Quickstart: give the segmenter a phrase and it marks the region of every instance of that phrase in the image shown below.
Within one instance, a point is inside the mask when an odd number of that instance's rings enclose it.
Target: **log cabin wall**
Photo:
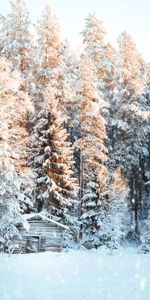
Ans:
[[[21,236],[21,239],[15,239],[13,240],[14,246],[14,252],[12,253],[30,253],[48,251],[60,252],[62,248],[63,239],[63,235],[65,231],[65,229],[59,226],[47,221],[43,220],[39,218],[34,218],[30,220],[28,220],[28,222],[30,226],[29,231],[25,230],[23,227],[19,226],[18,227],[19,232]]]

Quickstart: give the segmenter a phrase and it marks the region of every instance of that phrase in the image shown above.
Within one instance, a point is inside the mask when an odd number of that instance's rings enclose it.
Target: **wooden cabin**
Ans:
[[[65,231],[69,229],[68,227],[57,222],[49,218],[48,218],[40,213],[36,213],[32,214],[24,215],[24,217],[25,221],[28,226],[23,226],[25,225],[19,223],[17,227],[21,237],[20,239],[18,238],[13,240],[14,248],[13,254],[14,253],[34,253],[47,251],[60,252],[62,248],[63,238]]]

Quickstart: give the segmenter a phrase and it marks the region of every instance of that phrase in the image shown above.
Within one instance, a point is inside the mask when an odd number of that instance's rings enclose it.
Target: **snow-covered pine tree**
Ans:
[[[90,186],[96,186],[96,182],[98,174],[103,167],[104,163],[107,158],[107,150],[105,144],[106,134],[105,125],[105,121],[100,112],[102,108],[105,104],[104,100],[98,95],[97,88],[97,82],[92,63],[85,53],[81,56],[80,69],[80,79],[78,82],[77,96],[77,101],[79,112],[78,123],[79,139],[75,142],[77,147],[80,149],[81,156],[80,165],[81,163],[80,186],[81,215],[81,238],[83,233],[86,229],[82,225],[83,222],[88,228],[90,221],[86,223],[83,219],[82,215],[85,216],[84,211],[85,209],[87,212],[86,217],[88,214],[95,204],[96,198],[90,199],[91,195],[91,191],[88,197],[88,191]],[[89,199],[90,204],[86,208],[84,203],[85,197]],[[95,226],[93,222],[93,227]]]
[[[35,74],[35,84],[36,88],[35,95],[35,103],[38,108],[38,101],[42,102],[45,97],[45,92],[49,84],[55,89],[57,89],[57,99],[59,99],[58,107],[62,112],[66,116],[71,120],[72,119],[73,109],[75,94],[75,84],[77,76],[77,60],[69,48],[69,45],[67,41],[63,43],[61,42],[59,25],[56,17],[49,6],[46,6],[41,19],[37,25],[38,40],[37,41],[37,58]]]
[[[19,237],[19,233],[15,225],[19,223],[24,223],[21,213],[20,207],[20,203],[24,201],[24,195],[21,191],[21,180],[17,174],[14,167],[12,163],[12,149],[8,146],[9,140],[9,134],[7,125],[0,121],[0,251],[4,250],[9,251],[13,250],[13,246],[12,239],[14,237]]]
[[[123,241],[125,240],[130,230],[131,218],[131,213],[129,209],[129,201],[128,197],[129,191],[127,184],[125,181],[123,173],[121,169],[117,168],[110,177],[109,185],[107,185],[106,193],[99,193],[99,202],[98,200],[99,208],[98,221],[99,229],[99,233],[97,239],[99,236],[99,243],[104,244],[111,249],[115,249],[121,246]],[[109,200],[105,199],[107,193]],[[98,179],[101,181],[101,178]]]
[[[59,80],[60,80],[58,68],[57,68],[60,62],[60,55],[62,48],[62,44],[60,38],[60,32],[59,25],[57,19],[50,6],[48,4],[44,10],[41,18],[38,22],[36,26],[37,30],[37,34],[36,59],[34,74],[35,86],[36,87],[35,92],[34,98],[36,104],[40,103],[40,102],[44,101],[45,96],[45,92],[49,84],[51,81],[51,85],[55,87],[59,85]]]
[[[12,70],[11,66],[6,59],[2,56],[0,56],[0,108],[0,119],[3,124],[7,126],[9,135],[8,140],[9,147],[14,150],[11,153],[11,162],[15,169],[21,180],[21,187],[24,192],[24,206],[21,200],[21,206],[24,211],[27,207],[31,207],[31,203],[30,198],[31,197],[30,192],[33,187],[33,182],[30,169],[27,167],[28,151],[29,138],[28,127],[28,115],[29,111],[33,111],[33,108],[27,95],[21,90],[22,82],[18,72]]]
[[[111,249],[115,249],[121,246],[122,241],[125,239],[130,229],[130,216],[127,197],[128,195],[128,189],[121,171],[120,169],[116,169],[112,175],[108,173],[107,169],[103,167],[100,170],[95,184],[91,184],[91,181],[88,185],[88,189],[84,196],[84,205],[85,211],[82,217],[84,224],[85,231],[84,234],[84,243],[90,243],[94,247],[105,246]]]
[[[99,77],[98,79],[102,77],[101,74],[102,76],[101,71],[103,74],[102,65],[102,61],[104,60],[105,54],[105,44],[106,44],[105,40],[106,32],[103,25],[103,22],[97,19],[95,15],[96,14],[89,14],[87,18],[86,19],[86,26],[82,33],[83,37],[83,42],[85,45],[85,50],[88,56],[92,61],[95,66],[97,71],[98,71]]]
[[[37,26],[38,38],[37,43],[38,41],[38,56],[40,59],[40,65],[43,69],[41,70],[46,69],[45,72],[49,71],[49,67],[54,67],[58,65],[59,61],[59,53],[61,49],[60,35],[60,31],[59,26],[57,19],[50,6],[48,5],[44,9],[41,20],[38,22]],[[48,66],[48,71],[47,69]],[[46,77],[46,73],[45,74]]]
[[[140,241],[139,246],[138,248],[139,252],[145,253],[150,252],[150,209],[147,209],[147,218],[143,219],[141,223],[140,232]],[[150,197],[149,195],[147,200],[148,202],[150,201]]]
[[[66,131],[63,127],[64,120],[58,108],[58,101],[56,98],[55,90],[53,88],[49,87],[47,94],[45,103],[43,104],[43,108],[37,115],[33,121],[35,124],[33,128],[35,130],[31,140],[33,151],[31,154],[31,165],[32,165],[37,177],[36,196],[38,208],[39,211],[43,209],[55,220],[60,221],[64,224],[70,224],[74,221],[70,214],[73,205],[77,186],[76,181],[73,176],[72,166],[73,164],[73,157],[71,145],[68,141],[68,135]]]
[[[130,194],[132,207],[134,215],[135,232],[138,233],[138,225],[139,215],[141,208],[140,183],[141,179],[140,170],[140,160],[143,155],[143,145],[145,138],[145,131],[146,133],[145,123],[147,118],[147,114],[145,114],[141,100],[141,93],[143,86],[145,77],[144,70],[144,63],[136,48],[136,46],[131,37],[124,31],[119,38],[118,67],[119,79],[116,92],[113,99],[113,110],[112,118],[110,123],[113,129],[113,137],[112,150],[110,153],[110,159],[112,166],[120,166],[124,172],[125,176],[129,183],[131,192]]]
[[[59,109],[64,113],[67,118],[67,123],[69,123],[69,127],[74,127],[74,121],[76,113],[76,90],[77,88],[78,76],[79,60],[75,55],[73,51],[70,48],[68,41],[63,42],[63,48],[61,52],[60,58],[59,71],[60,76],[59,79],[58,91],[59,95]]]
[[[145,122],[145,127],[143,123],[144,134],[145,138],[143,142],[143,149],[142,154],[140,157],[140,194],[141,202],[140,221],[140,225],[139,227],[141,243],[140,248],[143,251],[150,251],[150,125],[149,127],[150,121],[150,64],[146,65],[146,83],[140,99],[143,110],[147,116],[148,117]]]
[[[105,243],[103,235],[103,228],[108,221],[107,211],[109,196],[108,191],[108,187],[109,175],[107,170],[104,166],[100,166],[98,171],[97,169],[97,174],[93,174],[87,183],[86,186],[82,200],[81,230],[82,230],[83,234],[81,235],[82,239],[82,242],[85,246],[89,244],[91,248],[92,247],[97,247]],[[100,229],[99,222],[100,218],[101,220],[101,227]],[[105,202],[105,207],[103,204],[103,210],[102,207],[101,200],[104,205]],[[103,241],[102,238],[100,240],[100,236],[103,236]],[[100,197],[101,201],[98,201]],[[99,218],[99,214],[101,214],[100,216]]]
[[[28,78],[28,83],[26,83],[27,88],[29,84],[29,80],[31,73],[31,69],[34,57],[33,43],[33,39],[31,35],[29,27],[30,23],[29,14],[24,0],[10,0],[11,11],[6,17],[2,16],[0,18],[0,47],[1,51],[5,56],[12,64],[13,69],[16,70],[16,69],[20,71],[23,78]]]
[[[92,61],[93,65],[94,65],[98,81],[99,90],[103,93],[103,96],[106,101],[111,101],[113,91],[115,87],[116,69],[116,52],[114,48],[112,47],[110,43],[107,43],[106,38],[106,32],[103,25],[103,22],[96,18],[95,14],[89,14],[89,15],[86,20],[86,25],[85,29],[82,33],[83,37],[83,42],[85,45],[85,50],[88,56]]]
[[[106,130],[107,128],[107,132],[108,140],[107,139],[108,151],[110,147],[111,148],[114,141],[114,134],[113,129],[111,122],[116,104],[117,103],[113,102],[114,95],[117,89],[118,79],[118,69],[116,63],[117,58],[116,51],[111,44],[106,41],[106,32],[104,28],[103,23],[94,15],[90,14],[86,20],[86,25],[85,29],[82,33],[83,37],[83,42],[85,45],[85,50],[88,56],[92,61],[98,81],[98,90],[100,95],[102,94],[103,99],[107,102],[107,109],[103,110],[102,115],[106,119],[107,125]],[[108,165],[110,165],[109,158],[108,156]]]
[[[13,250],[13,246],[12,239],[14,237],[18,237],[20,236],[16,226],[19,223],[23,223],[22,214],[21,216],[19,205],[19,197],[22,196],[19,187],[20,184],[19,179],[15,171],[13,170],[4,170],[4,168],[2,165],[2,170],[0,170],[0,251],[9,251]]]

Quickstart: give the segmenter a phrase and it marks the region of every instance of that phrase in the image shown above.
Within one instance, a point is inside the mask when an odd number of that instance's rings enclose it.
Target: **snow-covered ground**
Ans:
[[[70,251],[67,253],[48,253],[20,255],[13,255],[9,256],[5,254],[0,254],[0,300],[4,300],[8,299],[15,300],[102,300],[150,300],[150,254],[137,254],[133,252],[124,252],[113,255],[106,255],[99,251],[91,251]]]

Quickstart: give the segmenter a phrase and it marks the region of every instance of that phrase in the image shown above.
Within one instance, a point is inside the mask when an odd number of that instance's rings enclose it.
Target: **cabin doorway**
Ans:
[[[31,237],[27,237],[26,248],[26,252],[29,253],[35,253],[42,252],[46,251],[46,237],[42,236],[29,236]]]

